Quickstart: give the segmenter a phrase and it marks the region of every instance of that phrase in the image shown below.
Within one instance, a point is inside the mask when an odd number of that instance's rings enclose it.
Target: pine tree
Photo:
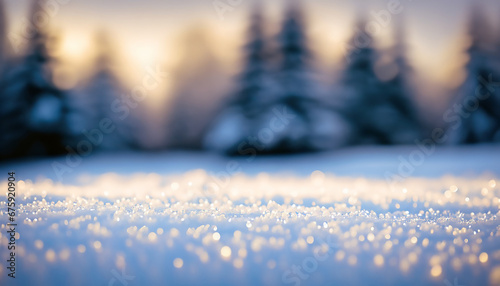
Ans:
[[[398,25],[395,44],[392,51],[393,62],[383,68],[376,69],[376,64],[380,59],[380,53],[374,48],[374,40],[369,33],[365,32],[366,24],[364,20],[359,20],[356,26],[356,32],[350,42],[350,50],[347,56],[348,61],[343,77],[343,85],[347,87],[346,108],[345,112],[355,128],[355,133],[351,141],[356,144],[409,144],[420,137],[420,126],[417,111],[413,102],[409,79],[410,69],[405,57],[404,32],[402,25]]]
[[[382,90],[380,95],[385,101],[381,103],[380,113],[373,116],[381,124],[380,128],[384,130],[387,135],[390,144],[410,144],[420,137],[420,124],[418,114],[413,101],[413,94],[410,81],[411,69],[405,56],[406,48],[404,41],[404,29],[402,24],[398,23],[396,30],[395,44],[392,50],[392,55],[393,59],[392,66],[396,71],[395,75],[390,74],[388,79],[382,83]]]
[[[52,60],[48,53],[46,31],[36,26],[34,32],[28,43],[26,55],[15,68],[10,69],[6,76],[6,85],[3,91],[4,95],[3,116],[9,119],[2,122],[4,138],[0,151],[3,157],[13,157],[27,155],[53,155],[65,153],[64,142],[67,130],[65,118],[67,107],[67,102],[64,92],[57,88],[52,81],[50,66]],[[35,15],[41,7],[38,2],[34,0],[31,15]]]
[[[248,35],[249,40],[245,48],[245,61],[242,72],[238,79],[236,91],[214,128],[207,136],[205,142],[208,148],[220,150],[233,155],[243,155],[251,153],[285,153],[309,151],[339,147],[345,143],[347,124],[341,116],[321,101],[311,66],[311,53],[308,48],[301,11],[297,3],[289,4],[279,35],[277,36],[278,46],[273,58],[267,50],[267,41],[264,35],[262,18],[258,9],[254,11]]]
[[[287,10],[280,34],[278,35],[280,58],[277,77],[281,88],[279,92],[279,100],[277,105],[282,105],[284,110],[289,110],[289,112],[294,118],[292,122],[286,126],[284,131],[275,134],[276,140],[267,146],[267,149],[272,152],[289,152],[306,151],[312,149],[309,141],[310,129],[312,124],[310,115],[310,108],[315,102],[313,92],[314,88],[311,81],[309,62],[311,55],[307,45],[307,39],[304,31],[302,15],[297,3],[291,3]]]
[[[260,9],[260,5],[258,3],[254,8],[251,18],[251,22],[248,31],[248,41],[244,47],[245,58],[242,71],[238,77],[234,94],[224,104],[222,114],[217,117],[211,129],[205,137],[204,147],[224,152],[230,154],[238,154],[240,146],[248,137],[253,135],[255,131],[255,124],[262,112],[263,108],[271,103],[273,95],[269,92],[270,84],[269,58],[267,51],[264,29],[263,28],[264,24]]]
[[[244,69],[239,77],[238,84],[238,89],[232,103],[233,104],[242,108],[243,114],[250,119],[255,118],[259,113],[259,107],[267,101],[269,101],[269,95],[266,91],[266,82],[269,77],[269,70],[268,57],[266,51],[265,38],[263,26],[263,19],[260,10],[256,9],[252,14],[251,25],[249,31],[249,41],[244,49],[246,56]]]
[[[500,142],[500,105],[500,93],[497,86],[491,86],[499,79],[500,72],[495,70],[494,66],[495,58],[492,37],[492,29],[485,16],[479,6],[475,6],[471,14],[469,24],[469,36],[471,43],[467,50],[469,60],[466,66],[467,76],[459,92],[458,100],[455,104],[460,105],[464,115],[460,119],[457,124],[456,122],[450,126],[451,134],[451,142],[458,144],[466,144],[486,142]],[[474,106],[474,102],[477,102],[477,106]],[[479,89],[481,94],[477,93]]]
[[[278,36],[278,45],[279,59],[276,74],[276,80],[278,87],[276,99],[271,106],[266,109],[267,113],[261,119],[258,130],[265,130],[272,123],[273,119],[286,117],[287,119],[282,121],[284,127],[274,131],[271,136],[263,136],[259,134],[260,143],[265,147],[261,152],[282,153],[313,151],[339,147],[344,144],[348,127],[344,119],[322,100],[311,62],[313,57],[308,47],[304,21],[301,8],[295,1],[289,4],[285,15],[281,30]]]
[[[83,92],[82,105],[84,108],[83,113],[85,118],[85,122],[84,130],[78,130],[81,134],[93,129],[99,129],[101,120],[111,120],[113,126],[115,127],[111,133],[104,134],[102,140],[98,140],[96,149],[105,150],[115,150],[126,149],[135,146],[136,142],[132,131],[133,111],[139,103],[132,100],[129,106],[126,102],[131,100],[125,89],[115,73],[114,69],[113,50],[110,43],[109,38],[106,33],[102,32],[96,36],[96,44],[98,47],[98,52],[94,64],[95,70],[88,82]]]
[[[349,120],[354,125],[355,129],[352,141],[356,144],[390,144],[390,139],[388,135],[385,131],[385,126],[379,123],[380,118],[374,118],[374,109],[385,101],[381,93],[382,84],[375,73],[374,64],[378,57],[378,51],[373,47],[374,39],[367,33],[364,30],[366,23],[364,20],[359,20],[356,26],[356,32],[353,36],[350,42],[350,50],[346,57],[347,63],[342,80],[348,94],[345,99],[345,113]]]

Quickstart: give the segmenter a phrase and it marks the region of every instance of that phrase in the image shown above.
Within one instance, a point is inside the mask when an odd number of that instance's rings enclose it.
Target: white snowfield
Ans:
[[[417,146],[394,148],[353,148],[331,153],[320,153],[285,157],[227,158],[201,153],[101,155],[85,158],[69,172],[56,176],[52,168],[53,160],[3,163],[0,168],[5,189],[9,171],[16,171],[16,279],[8,277],[9,231],[5,193],[0,196],[1,227],[0,242],[0,285],[445,285],[500,285],[500,228],[499,224],[500,188],[500,146],[483,146],[434,149],[420,161],[416,152]],[[57,162],[64,164],[66,158],[58,158]]]

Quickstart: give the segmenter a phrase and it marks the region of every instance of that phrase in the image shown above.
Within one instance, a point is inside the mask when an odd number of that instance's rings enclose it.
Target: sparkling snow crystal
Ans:
[[[20,263],[18,281],[23,285],[92,285],[121,278],[130,285],[152,285],[162,280],[169,285],[189,284],[238,285],[308,285],[328,284],[343,285],[382,285],[387,284],[420,285],[452,285],[456,281],[461,285],[498,285],[500,266],[498,214],[500,203],[499,178],[483,177],[472,180],[449,176],[435,179],[407,179],[404,186],[394,185],[390,188],[385,180],[339,177],[316,171],[305,177],[288,177],[262,173],[255,176],[233,175],[224,187],[216,188],[210,175],[201,169],[180,175],[137,174],[130,176],[104,174],[92,178],[82,185],[64,185],[47,179],[34,182],[27,180],[18,183],[19,218],[18,257]],[[6,226],[1,224],[0,244],[3,253],[7,245]],[[5,269],[0,268],[0,282],[5,283]],[[1,211],[5,212],[5,197],[1,196]]]

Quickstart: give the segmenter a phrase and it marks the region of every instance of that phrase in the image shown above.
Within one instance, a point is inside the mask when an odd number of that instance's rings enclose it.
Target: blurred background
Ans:
[[[493,1],[452,0],[434,1],[379,0],[375,1],[270,1],[134,0],[110,1],[50,0],[46,1],[0,0],[0,110],[2,139],[0,145],[1,160],[25,157],[131,150],[166,150],[181,149],[210,150],[233,155],[289,153],[331,150],[356,145],[392,145],[428,143],[450,145],[500,142],[500,3]]]

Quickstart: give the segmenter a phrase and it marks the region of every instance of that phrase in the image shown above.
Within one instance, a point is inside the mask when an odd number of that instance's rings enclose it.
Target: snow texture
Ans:
[[[5,267],[0,268],[0,285],[333,285],[500,285],[499,219],[500,191],[499,186],[500,170],[498,161],[487,154],[498,154],[498,147],[451,149],[437,149],[406,180],[394,183],[385,179],[384,170],[396,171],[399,165],[398,157],[415,150],[407,147],[390,149],[349,149],[344,153],[256,158],[250,163],[244,158],[234,160],[207,154],[184,153],[159,155],[100,156],[87,158],[64,181],[58,181],[50,169],[51,160],[10,164],[0,168],[5,173],[12,168],[17,171],[18,242],[16,251],[18,266],[15,280],[7,277]],[[0,253],[6,257],[6,225],[1,224]],[[1,195],[1,214],[5,217],[6,197]],[[455,160],[457,152],[464,155]]]

